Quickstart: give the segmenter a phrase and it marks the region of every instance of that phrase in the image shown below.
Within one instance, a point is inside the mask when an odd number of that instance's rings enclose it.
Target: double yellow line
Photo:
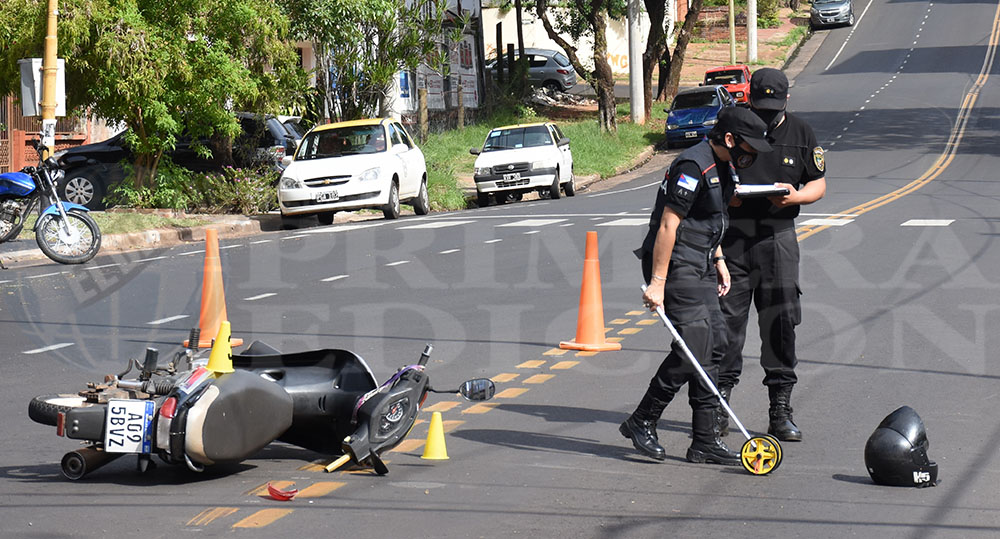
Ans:
[[[927,171],[915,180],[900,188],[877,198],[836,214],[829,218],[836,220],[846,220],[851,219],[894,201],[919,189],[941,175],[954,159],[965,132],[973,107],[979,96],[980,92],[987,82],[996,56],[997,45],[1000,40],[1000,4],[998,4],[983,66],[976,81],[965,96],[956,121],[943,152]],[[797,239],[801,241],[832,226],[828,225],[804,225],[796,228]]]

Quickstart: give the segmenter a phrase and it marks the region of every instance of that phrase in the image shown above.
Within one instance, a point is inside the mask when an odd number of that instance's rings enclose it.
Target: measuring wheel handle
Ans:
[[[769,435],[757,435],[749,438],[741,448],[741,462],[745,469],[755,475],[766,475],[774,471],[780,466],[782,459],[782,449],[777,439]]]

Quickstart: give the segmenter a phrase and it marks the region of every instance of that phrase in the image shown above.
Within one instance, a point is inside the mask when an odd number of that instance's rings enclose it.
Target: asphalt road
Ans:
[[[195,246],[99,257],[81,268],[50,264],[15,270],[0,277],[0,409],[8,432],[0,446],[0,537],[197,536],[271,536],[604,537],[996,537],[1000,530],[997,388],[998,266],[996,156],[998,89],[994,83],[996,3],[874,2],[857,6],[857,26],[831,30],[814,58],[796,78],[789,107],[810,120],[828,153],[828,195],[800,217],[804,321],[799,330],[800,382],[792,399],[804,442],[785,443],[782,467],[764,478],[731,468],[685,463],[691,412],[682,397],[669,406],[658,428],[669,457],[661,464],[639,457],[616,427],[631,412],[667,346],[668,333],[641,309],[638,265],[631,253],[641,239],[661,169],[648,167],[629,180],[564,198],[413,218],[304,229],[221,242],[227,306],[235,337],[264,340],[285,351],[341,346],[365,356],[380,381],[417,357],[426,341],[436,345],[428,373],[442,387],[473,376],[496,377],[501,393],[487,412],[436,395],[427,402],[446,419],[448,461],[420,459],[427,423],[415,426],[411,445],[386,455],[391,473],[381,478],[364,471],[328,475],[309,466],[330,458],[278,443],[238,466],[196,474],[164,465],[141,477],[126,457],[75,483],[61,479],[57,462],[75,443],[26,418],[27,401],[36,394],[70,391],[106,373],[119,372],[148,345],[172,352],[198,318],[203,253]],[[873,486],[863,464],[863,443],[883,417],[903,404],[915,408],[927,424],[931,456],[940,466],[941,485],[926,490]],[[605,324],[624,351],[595,354],[559,353],[558,342],[574,337],[585,235],[598,230]],[[751,430],[765,430],[767,399],[756,360],[759,341],[749,332],[745,378],[734,394],[733,408]],[[282,503],[262,497],[255,490],[269,481],[286,481],[316,494]]]

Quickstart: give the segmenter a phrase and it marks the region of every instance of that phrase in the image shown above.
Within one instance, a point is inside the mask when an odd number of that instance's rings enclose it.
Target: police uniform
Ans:
[[[719,387],[725,399],[737,383],[742,370],[744,344],[751,301],[756,308],[762,341],[760,360],[765,373],[763,383],[768,387],[771,404],[769,431],[783,439],[801,439],[801,434],[791,421],[790,392],[796,381],[795,327],[801,322],[799,275],[799,251],[794,222],[800,211],[799,204],[778,208],[766,198],[743,199],[741,205],[729,207],[730,227],[722,243],[732,281],[730,293],[720,299],[728,330],[728,347],[722,359],[719,372]],[[739,171],[740,184],[761,184],[788,183],[798,188],[825,177],[825,156],[810,126],[798,117],[781,110],[772,122],[774,126],[767,132],[774,151],[759,156],[753,166]],[[782,102],[787,98],[787,79],[774,69],[764,81],[775,83]],[[773,89],[751,87],[751,101],[757,91],[774,93]]]

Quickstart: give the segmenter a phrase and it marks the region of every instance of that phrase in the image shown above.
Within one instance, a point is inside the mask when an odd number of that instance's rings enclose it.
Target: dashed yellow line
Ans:
[[[245,493],[248,496],[264,496],[268,494],[267,484],[265,483]],[[279,490],[287,490],[296,483],[293,481],[270,481],[270,484],[275,488]]]
[[[657,319],[645,319],[637,322],[637,325],[643,326],[647,326],[656,324],[661,321]]]
[[[460,405],[461,403],[457,401],[442,401],[426,407],[422,409],[422,411],[433,412],[445,412],[450,410]]]
[[[491,378],[492,381],[497,382],[508,382],[515,379],[520,375],[517,373],[501,373]]]
[[[298,468],[299,471],[305,471],[316,472],[325,471],[325,466],[330,463],[325,460],[321,462],[311,462]]]
[[[592,351],[580,351],[575,354],[576,357],[591,357],[596,355],[600,352]]]
[[[560,356],[565,354],[568,350],[557,348],[553,348],[543,353],[544,356]]]
[[[642,328],[624,328],[617,333],[620,335],[631,335],[636,334],[642,331]]]
[[[232,507],[214,507],[203,511],[187,522],[186,526],[204,526],[218,519],[232,514],[238,511],[238,508]]]
[[[315,498],[324,496],[338,489],[346,484],[345,482],[321,481],[312,484],[298,492],[295,498]]]
[[[610,324],[619,325],[621,325],[626,324],[630,322],[630,319],[620,318],[610,321]]]
[[[620,343],[623,339],[622,337],[609,337],[604,340],[607,342],[616,343]]]
[[[646,311],[637,310],[633,310],[626,313],[626,316],[636,316],[644,314]]]
[[[259,528],[267,526],[293,512],[293,509],[284,509],[271,508],[258,511],[234,524],[232,528]]]
[[[541,384],[549,380],[555,376],[551,374],[536,374],[524,380],[523,383],[528,384]]]
[[[529,390],[526,388],[508,388],[500,392],[496,393],[495,398],[515,398],[527,392]]]
[[[561,361],[555,364],[550,367],[551,370],[563,370],[572,368],[581,362],[575,361],[565,360],[567,361]]]
[[[540,367],[547,362],[544,360],[530,360],[522,363],[516,366],[516,368],[522,368],[527,369],[536,368]]]
[[[487,412],[498,406],[499,403],[481,402],[466,409],[461,412],[464,414],[482,414]]]

